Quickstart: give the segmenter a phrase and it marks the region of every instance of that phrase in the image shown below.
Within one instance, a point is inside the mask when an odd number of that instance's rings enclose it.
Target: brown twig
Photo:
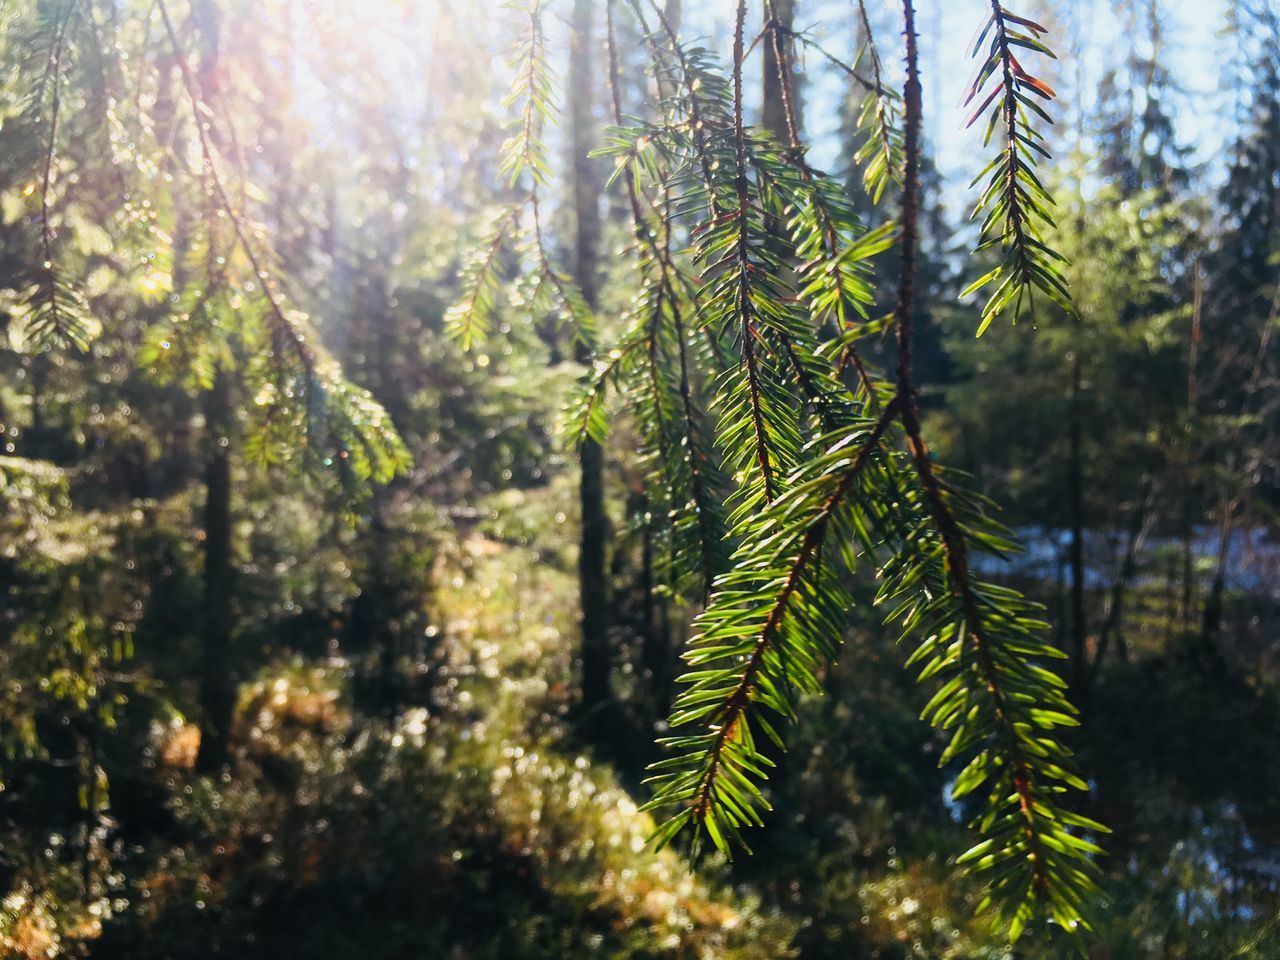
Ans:
[[[695,819],[704,819],[708,812],[724,746],[740,722],[749,702],[766,652],[782,623],[792,598],[800,586],[809,562],[817,553],[836,508],[844,499],[869,462],[884,433],[898,411],[901,397],[895,397],[885,408],[862,443],[847,472],[823,502],[805,534],[785,581],[756,640],[752,652],[743,667],[738,683],[716,716],[717,732],[708,750],[710,761],[691,803]]]

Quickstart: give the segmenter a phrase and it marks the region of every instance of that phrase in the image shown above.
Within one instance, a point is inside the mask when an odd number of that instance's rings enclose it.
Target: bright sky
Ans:
[[[967,56],[971,36],[989,6],[986,0],[917,0],[917,27],[921,37],[926,129],[933,139],[938,165],[949,182],[965,181],[980,168],[981,132],[962,129],[964,115],[957,105],[974,68]],[[1228,100],[1221,88],[1221,65],[1229,55],[1218,31],[1224,20],[1227,0],[1162,0],[1164,58],[1185,88],[1176,106],[1180,140],[1194,149],[1193,161],[1210,160],[1228,133]],[[1108,64],[1125,57],[1127,23],[1100,0],[1047,3],[1041,0],[1009,4],[1012,10],[1045,21],[1055,13],[1051,44],[1063,59],[1074,65],[1070,51],[1078,36],[1083,38],[1082,81],[1089,96],[1085,109],[1092,107],[1093,93]],[[854,41],[854,4],[849,0],[799,0],[798,28],[809,27],[829,50],[848,58]],[[833,109],[844,82],[830,76],[816,81],[807,92],[807,125],[815,146],[811,155],[819,166],[835,167],[837,145],[830,136],[839,121]],[[685,33],[727,32],[734,4],[729,0],[685,0]],[[1063,95],[1054,114],[1062,122],[1071,122],[1075,104],[1068,102],[1075,77],[1062,77],[1060,71],[1075,68],[1049,62],[1039,73]],[[900,4],[894,0],[868,0],[873,22],[900,24]],[[882,29],[877,39],[887,63],[900,77],[901,67],[894,36]],[[812,77],[820,61],[811,55],[807,63]]]

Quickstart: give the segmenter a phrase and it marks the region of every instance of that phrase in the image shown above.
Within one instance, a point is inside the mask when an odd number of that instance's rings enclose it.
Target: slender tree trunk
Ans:
[[[1229,562],[1229,554],[1234,524],[1234,515],[1237,503],[1232,501],[1225,504],[1222,509],[1222,519],[1220,527],[1218,553],[1215,572],[1210,591],[1204,607],[1201,629],[1201,644],[1206,653],[1217,654],[1220,639],[1226,576]]]
[[[45,354],[37,353],[31,357],[30,366],[32,389],[31,427],[29,433],[40,442],[44,441],[44,389],[47,376],[47,364]],[[40,450],[31,455],[38,457],[44,452]]]
[[[1187,417],[1188,425],[1194,424],[1197,419],[1199,392],[1198,378],[1199,356],[1202,335],[1203,301],[1201,262],[1197,259],[1193,276],[1193,298],[1192,325],[1187,364]],[[1184,490],[1183,495],[1182,535],[1182,589],[1180,608],[1181,629],[1184,634],[1190,632],[1194,594],[1194,569],[1193,546],[1194,529],[1191,494]],[[1188,447],[1188,459],[1194,459],[1194,451]]]
[[[1080,354],[1078,348],[1072,356],[1070,401],[1068,491],[1070,533],[1069,560],[1071,575],[1071,635],[1072,681],[1077,690],[1083,689],[1087,675],[1087,628],[1085,604],[1084,535],[1085,530],[1082,437],[1080,402],[1082,379]],[[1080,324],[1077,317],[1075,323],[1078,333]],[[1083,342],[1077,335],[1076,343]]]
[[[608,527],[604,499],[604,452],[600,445],[588,438],[580,448],[580,490],[581,530],[579,564],[580,597],[582,624],[582,675],[581,706],[586,713],[599,708],[609,700],[610,653],[608,639],[609,620],[607,570]],[[599,207],[600,187],[589,155],[594,125],[591,92],[597,87],[591,64],[591,41],[594,0],[574,0],[569,75],[570,140],[575,237],[573,265],[574,278],[589,307],[595,309],[597,297],[596,281],[601,227]],[[592,350],[580,340],[575,349],[575,359],[584,365],[590,363]]]
[[[206,428],[208,447],[205,469],[206,500],[204,515],[204,612],[201,687],[201,737],[196,769],[204,773],[218,769],[227,761],[230,730],[235,694],[231,657],[232,615],[231,512],[230,427],[232,405],[230,375],[220,368],[206,397]]]
[[[666,0],[665,9],[665,19],[672,29],[678,32],[681,26],[682,20],[682,4],[681,0]]]
[[[213,385],[205,397],[205,427],[207,446],[204,473],[206,496],[204,515],[204,574],[200,742],[195,768],[201,772],[213,772],[227,763],[236,689],[233,673],[231,644],[233,623],[231,604],[233,586],[231,492],[231,442],[233,422],[233,383],[231,374],[221,363],[215,372]],[[207,0],[192,5],[192,12],[197,21],[199,50],[198,79],[202,99],[216,103],[220,21],[215,3]]]
[[[99,806],[101,802],[98,772],[101,722],[97,697],[91,700],[87,714],[89,729],[84,738],[83,749],[85,753],[84,763],[85,793],[82,812],[83,846],[81,852],[81,895],[84,902],[89,902],[93,893],[95,836],[99,821]]]
[[[1187,495],[1183,516],[1181,566],[1181,592],[1179,616],[1180,629],[1183,634],[1188,633],[1191,629],[1195,599],[1194,549],[1193,545],[1194,531],[1190,498]]]
[[[654,572],[656,560],[651,502],[647,490],[641,489],[636,496],[636,511],[640,519],[641,541],[641,567],[640,588],[642,592],[642,661],[649,678],[649,689],[656,716],[664,716],[669,705],[673,652],[664,606],[655,595],[656,582]]]
[[[1149,511],[1151,500],[1151,486],[1149,480],[1144,483],[1142,494],[1131,523],[1122,562],[1112,589],[1109,602],[1099,634],[1098,649],[1089,671],[1088,682],[1090,687],[1095,680],[1113,639],[1117,645],[1119,659],[1126,664],[1130,660],[1123,629],[1124,611],[1128,588],[1137,572],[1137,559],[1149,526]]]

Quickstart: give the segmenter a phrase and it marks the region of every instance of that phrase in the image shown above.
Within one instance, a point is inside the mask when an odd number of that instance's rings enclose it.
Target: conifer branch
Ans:
[[[502,258],[506,248],[508,230],[517,221],[520,210],[518,205],[506,209],[496,220],[490,231],[489,238],[474,257],[463,267],[462,276],[464,295],[462,299],[448,308],[445,313],[445,332],[466,350],[482,344],[488,337],[502,282]]]
[[[57,264],[54,242],[56,232],[52,222],[51,200],[55,170],[61,106],[64,51],[67,31],[79,0],[66,0],[56,8],[44,68],[32,103],[37,111],[44,105],[46,87],[50,89],[48,129],[40,180],[40,245],[42,261],[37,280],[23,300],[18,319],[23,347],[34,352],[43,352],[58,346],[68,346],[85,353],[101,329],[82,294],[62,273]]]
[[[990,880],[991,896],[1015,937],[1039,904],[1065,927],[1082,922],[1097,847],[1077,833],[1102,828],[1054,803],[1055,794],[1084,785],[1053,728],[1076,723],[1057,676],[1033,661],[1054,657],[1031,605],[1015,593],[978,580],[968,571],[971,551],[1012,549],[1006,532],[987,517],[985,504],[942,482],[922,438],[911,367],[919,209],[920,93],[913,9],[906,3],[908,67],[905,128],[901,136],[902,217],[867,234],[834,183],[807,164],[784,74],[785,147],[747,128],[742,117],[745,2],[736,9],[728,84],[704,49],[683,46],[655,7],[666,43],[647,33],[660,74],[668,68],[680,93],[665,97],[661,123],[620,128],[611,148],[629,185],[642,173],[676,191],[675,210],[698,219],[691,233],[704,284],[696,293],[701,323],[737,333],[740,361],[721,373],[719,442],[744,485],[731,520],[736,548],[729,571],[718,578],[685,657],[691,665],[669,723],[698,729],[664,741],[675,753],[654,766],[652,807],[675,810],[653,835],[662,844],[690,823],[724,852],[743,845],[741,829],[761,823],[768,758],[754,744],[760,732],[782,743],[775,722],[793,717],[795,696],[818,691],[817,670],[834,655],[852,601],[834,563],[819,563],[825,541],[837,544],[844,566],[877,557],[883,585],[876,603],[895,602],[906,633],[927,635],[910,658],[924,679],[944,678],[923,717],[952,735],[943,760],[969,758],[952,791],[957,799],[987,783],[987,812],[978,818],[981,841],[962,860]],[[904,247],[894,326],[899,349],[898,375],[889,383],[871,376],[854,351],[842,350],[879,324],[854,322],[872,301],[863,262],[895,241],[896,232]],[[814,348],[815,327],[838,318],[840,362]],[[859,368],[863,390],[852,394],[834,377],[850,362]],[[820,433],[805,445],[799,435],[810,425],[793,408],[809,407]],[[903,427],[906,454],[885,442],[892,423]],[[803,283],[798,298],[785,281],[794,263]],[[790,237],[779,237],[776,223],[788,222]],[[773,470],[779,453],[787,468]]]
[[[866,139],[854,156],[854,162],[863,165],[863,187],[873,201],[878,203],[886,185],[891,181],[901,184],[903,159],[902,134],[899,127],[897,113],[899,98],[883,82],[882,63],[864,0],[859,0],[858,7],[859,19],[864,35],[864,45],[859,57],[866,55],[871,61],[872,77],[869,91],[871,96],[865,99],[856,123],[858,129],[864,131]],[[850,71],[850,75],[857,76],[856,72]]]
[[[996,605],[987,616],[982,610],[990,607],[970,573],[967,538],[936,473],[921,431],[912,372],[912,325],[918,214],[921,96],[912,0],[904,0],[907,70],[905,93],[905,162],[902,204],[901,269],[895,319],[898,352],[897,389],[908,450],[924,493],[924,506],[943,549],[946,569],[935,575],[955,598],[961,622],[945,630],[954,648],[941,653],[937,635],[924,642],[911,661],[928,658],[927,675],[958,670],[925,710],[937,726],[959,726],[945,755],[947,759],[978,746],[977,755],[958,779],[952,795],[959,796],[995,776],[997,762],[987,750],[1000,754],[1007,765],[1007,783],[1014,797],[1021,834],[997,833],[1006,846],[995,854],[992,835],[971,850],[961,861],[976,861],[979,870],[1010,866],[1013,872],[997,873],[992,885],[1001,896],[999,911],[1009,919],[1011,940],[1017,938],[1037,904],[1045,904],[1068,930],[1083,922],[1081,892],[1093,889],[1091,853],[1098,848],[1068,832],[1063,823],[1099,830],[1099,825],[1054,808],[1043,781],[1057,781],[1083,790],[1084,784],[1067,764],[1068,751],[1050,733],[1055,725],[1074,725],[1073,710],[1060,693],[1061,681],[1045,670],[1038,674],[1021,659],[1009,660],[1010,647],[1045,656],[1051,649],[1035,641],[1034,624],[1026,619],[1027,605],[1015,594],[1006,593],[1004,609]],[[985,693],[995,740],[988,748],[978,745],[993,735],[983,733],[976,722],[983,705],[974,701]],[[1000,776],[989,800],[994,808],[1004,805],[1004,776]],[[964,673],[974,668],[979,687],[965,691]],[[1021,687],[1016,708],[1008,688],[1014,681]],[[909,589],[906,575],[892,590],[896,596]],[[908,601],[916,612],[932,604]],[[965,663],[967,644],[977,668]],[[990,834],[994,811],[983,820]]]
[[[649,329],[649,373],[656,422],[661,426],[663,389],[660,380],[659,342],[664,319],[669,318],[678,359],[678,386],[681,428],[678,449],[687,471],[689,496],[697,533],[697,564],[700,574],[700,597],[704,602],[723,560],[724,530],[710,482],[710,465],[702,435],[701,420],[693,402],[681,304],[675,281],[680,275],[671,257],[669,217],[663,217],[664,240],[660,245],[649,228],[640,203],[640,189],[633,165],[625,163],[623,174],[634,232],[643,257],[657,272],[657,302],[651,310]],[[610,95],[615,127],[621,130],[624,123],[621,101],[616,32],[614,17],[615,0],[607,0],[606,13]],[[678,476],[685,471],[672,469],[670,445],[665,442],[665,434],[659,429],[658,436],[664,438],[659,450],[660,460],[672,490],[679,490]],[[679,552],[676,548],[676,576],[679,576]]]
[[[799,271],[805,283],[801,292],[808,300],[816,322],[834,321],[837,334],[847,334],[857,315],[866,318],[865,304],[872,303],[874,299],[863,260],[881,249],[841,252],[842,245],[857,241],[864,230],[837,184],[820,177],[806,161],[796,113],[792,65],[781,35],[808,39],[780,23],[773,0],[765,0],[769,22],[766,29],[772,44],[788,140],[787,147],[790,162],[797,168],[806,189],[790,225],[800,265]],[[838,378],[845,365],[852,361],[864,386],[870,390],[870,382],[853,340],[846,341],[836,374]],[[877,236],[888,236],[892,229],[888,224]],[[800,371],[792,348],[793,365]]]
[[[980,28],[970,56],[976,56],[991,37],[962,104],[980,103],[965,122],[970,127],[990,111],[984,140],[987,144],[998,126],[1004,131],[1000,153],[974,178],[971,187],[985,180],[972,217],[983,215],[977,250],[998,249],[1002,258],[999,264],[969,285],[961,294],[962,298],[991,285],[995,285],[983,307],[978,336],[1012,304],[1015,323],[1025,302],[1034,310],[1034,291],[1039,290],[1069,313],[1073,310],[1069,292],[1059,266],[1064,258],[1042,241],[1039,224],[1055,225],[1047,209],[1055,203],[1034,172],[1037,156],[1050,158],[1041,134],[1031,122],[1030,113],[1050,124],[1054,121],[1037,100],[1050,101],[1056,96],[1051,87],[1025,70],[1013,50],[1015,46],[1054,57],[1053,53],[1040,39],[1048,32],[1040,24],[1008,12],[998,0],[991,0],[991,11]]]
[[[646,808],[679,808],[655,831],[654,841],[663,845],[690,821],[705,831],[717,848],[730,856],[735,846],[746,847],[740,828],[762,823],[760,812],[769,807],[759,788],[771,763],[755,746],[757,732],[781,744],[781,737],[765,711],[784,722],[794,717],[794,698],[801,692],[816,692],[818,662],[835,654],[830,637],[839,636],[838,624],[850,599],[829,565],[816,562],[833,527],[848,535],[850,527],[860,527],[868,473],[879,458],[883,436],[898,409],[892,401],[875,421],[863,421],[838,435],[830,450],[804,466],[776,502],[763,509],[735,554],[732,571],[722,577],[708,607],[695,623],[697,633],[683,656],[694,669],[680,679],[688,686],[677,699],[670,723],[673,728],[698,723],[702,731],[663,740],[677,755],[652,765],[654,794]]]
[[[742,76],[744,53],[745,0],[739,0],[736,13],[733,54],[733,108],[734,142],[736,166],[734,185],[737,207],[734,213],[737,223],[737,310],[741,325],[743,361],[747,378],[754,435],[755,455],[760,471],[763,492],[766,502],[771,502],[776,498],[769,439],[764,420],[761,373],[756,353],[757,330],[752,320],[753,313],[748,208],[750,203],[747,167],[746,137],[743,116],[743,89]]]
[[[868,462],[896,410],[896,400],[886,408],[861,444],[855,457],[842,478],[822,502],[816,515],[805,532],[781,590],[772,605],[735,686],[713,721],[716,731],[707,755],[706,769],[700,780],[692,801],[694,817],[701,821],[708,817],[724,762],[726,746],[737,731],[758,684],[766,655],[774,641],[810,563],[815,559],[835,510],[841,503]]]
[[[543,234],[540,189],[549,182],[551,174],[542,129],[546,123],[556,123],[559,113],[554,78],[547,56],[542,0],[512,0],[507,7],[525,12],[526,31],[509,64],[516,68],[515,80],[502,105],[509,108],[520,102],[520,113],[513,132],[504,143],[498,173],[506,177],[509,187],[514,187],[527,176],[529,188],[498,219],[491,235],[463,268],[463,296],[447,310],[447,331],[468,350],[484,341],[502,288],[501,255],[514,237],[522,212],[529,210],[528,236],[532,252],[531,271],[538,291],[548,286],[555,293],[556,309],[570,322],[573,341],[593,348],[597,335],[594,315],[577,285],[554,261]],[[535,311],[539,297],[533,297]]]
[[[359,481],[387,482],[410,466],[410,453],[382,408],[368,392],[346,381],[338,364],[323,351],[303,314],[287,310],[249,235],[243,215],[232,202],[219,168],[204,116],[213,114],[202,100],[195,76],[175,29],[165,0],[154,0],[168,37],[191,112],[203,163],[203,171],[245,257],[268,308],[273,345],[272,360],[278,363],[286,350],[295,358],[301,383],[299,413],[308,438],[308,450],[320,439],[333,440],[338,456],[328,459]],[[261,462],[269,459],[268,433],[272,427],[292,437],[288,423],[274,421],[273,413],[281,409],[292,391],[267,381],[262,389],[263,427],[252,446]]]

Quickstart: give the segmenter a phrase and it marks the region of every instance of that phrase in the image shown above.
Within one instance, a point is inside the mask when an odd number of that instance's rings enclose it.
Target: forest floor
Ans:
[[[785,958],[798,924],[727,881],[724,865],[705,861],[696,870],[674,849],[655,851],[646,842],[656,823],[571,725],[576,598],[571,549],[556,541],[553,530],[569,528],[562,513],[529,523],[526,508],[545,514],[548,499],[536,491],[485,513],[487,521],[446,538],[434,565],[429,656],[400,664],[403,706],[393,717],[362,714],[360,685],[379,682],[374,664],[293,654],[267,665],[241,691],[231,776],[218,781],[193,774],[193,727],[178,720],[156,731],[154,788],[176,822],[166,835],[142,837],[117,858],[104,895],[79,922],[32,902],[17,955],[38,956],[57,939],[79,938],[91,957],[310,956],[321,950],[331,959],[366,957],[373,938],[379,955],[486,957],[648,956],[750,958]]]

